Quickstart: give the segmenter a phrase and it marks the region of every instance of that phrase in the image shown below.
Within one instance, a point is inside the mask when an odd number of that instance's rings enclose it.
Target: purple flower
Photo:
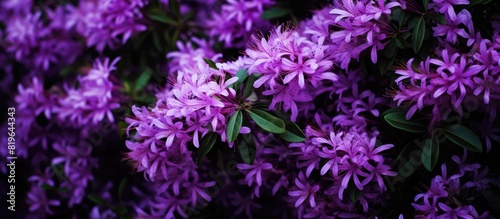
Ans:
[[[143,31],[147,29],[145,25],[141,23],[143,16],[140,9],[144,7],[147,2],[143,0],[108,0],[102,1],[90,0],[90,1],[81,1],[75,12],[74,22],[76,26],[76,30],[81,34],[87,38],[87,46],[91,47],[95,46],[98,51],[102,52],[106,46],[110,47],[112,49],[116,48],[118,44],[123,44],[135,33]]]
[[[248,71],[251,73],[257,73],[261,74],[260,78],[254,82],[254,88],[265,87],[264,95],[273,96],[272,102],[269,107],[272,109],[278,104],[282,104],[285,110],[291,110],[292,116],[292,120],[296,120],[299,110],[296,102],[307,102],[313,100],[307,90],[319,87],[328,81],[333,82],[337,81],[338,76],[330,71],[333,66],[333,62],[329,60],[328,49],[328,45],[323,45],[323,41],[314,42],[310,41],[305,37],[300,35],[300,32],[279,26],[272,32],[268,39],[253,37],[251,47],[245,51],[249,58],[248,60],[251,64]]]
[[[52,206],[60,206],[60,202],[61,201],[48,199],[48,198],[44,190],[38,185],[33,185],[27,195],[27,202],[29,206],[29,211],[31,212],[35,212],[38,214],[47,215],[45,214],[52,215],[54,214],[50,208]]]
[[[243,164],[237,164],[237,166],[236,167],[246,175],[245,180],[247,182],[248,186],[250,186],[255,183],[259,186],[261,186],[263,181],[262,182],[262,177],[263,171],[269,171],[273,169],[273,166],[269,163],[265,163],[259,160],[255,160],[253,165]]]
[[[459,217],[465,219],[474,219],[473,217],[469,215],[469,209],[467,208],[460,207],[454,208],[454,209],[443,203],[438,203],[440,209],[444,211],[444,214],[439,215],[436,219],[453,219],[457,218],[458,219]]]
[[[222,56],[222,54],[215,53],[211,47],[210,48],[211,43],[201,39],[193,38],[192,41],[195,42],[198,48],[193,48],[193,44],[190,42],[184,44],[179,40],[176,45],[179,51],[174,51],[167,54],[167,58],[173,59],[168,64],[170,74],[171,73],[175,73],[177,71],[187,67],[194,66],[198,65],[198,63],[204,64],[205,62],[203,58],[207,58],[214,61],[218,61]]]
[[[67,97],[59,99],[59,105],[61,105],[54,110],[58,113],[58,118],[62,121],[73,121],[78,126],[82,127],[88,124],[95,126],[106,117],[111,122],[115,121],[111,110],[118,108],[119,104],[117,98],[113,97],[114,86],[110,79],[110,72],[116,70],[115,66],[120,58],[116,58],[110,64],[110,60],[106,58],[104,61],[96,60],[93,67],[86,76],[79,78],[79,82],[80,86],[77,88],[71,88],[66,86]]]
[[[47,72],[51,66],[69,64],[73,62],[80,53],[81,45],[76,41],[76,37],[63,21],[69,20],[69,14],[72,8],[69,6],[60,6],[52,10],[49,9],[45,10],[47,14],[47,18],[43,17],[40,12],[25,14],[15,14],[9,18],[6,33],[7,51],[12,53],[17,60],[25,64],[36,68],[40,68]],[[43,24],[43,19],[47,19],[49,23],[46,25]]]
[[[433,36],[446,36],[446,41],[455,44],[457,41],[457,36],[460,36],[464,38],[469,40],[467,44],[470,46],[474,41],[474,31],[469,29],[470,32],[468,34],[463,28],[459,27],[460,24],[464,24],[468,27],[472,27],[472,16],[469,11],[463,9],[455,18],[451,18],[447,13],[445,16],[447,20],[447,24],[437,24],[437,26],[432,28],[434,31]]]
[[[429,190],[425,193],[417,194],[412,205],[418,212],[419,217],[432,218],[480,218],[477,212],[473,206],[465,204],[469,198],[469,197],[463,195],[475,191],[468,188],[473,188],[477,191],[487,188],[488,178],[485,177],[488,171],[486,167],[482,172],[478,172],[478,168],[476,164],[464,164],[466,157],[466,153],[461,161],[458,157],[454,156],[452,158],[459,166],[458,173],[449,177],[445,163],[441,167],[441,174],[433,178],[429,187]],[[474,179],[464,184],[463,181],[470,179],[470,178]],[[480,217],[487,217],[488,212],[486,212]],[[464,189],[469,192],[464,193]],[[474,172],[474,174],[470,174],[470,172]]]
[[[300,171],[298,178],[295,179],[295,185],[297,190],[291,190],[288,194],[296,199],[295,205],[293,206],[297,207],[301,205],[308,200],[307,202],[311,207],[315,207],[316,203],[315,198],[316,192],[318,192],[320,188],[319,185],[310,185],[307,181],[304,174]]]
[[[475,98],[474,91],[475,89],[478,95],[482,91],[480,87],[483,86],[481,82],[484,76],[479,73],[484,70],[484,66],[477,64],[472,60],[468,58],[465,54],[453,53],[447,49],[441,50],[441,57],[432,59],[428,58],[420,63],[418,68],[411,67],[412,59],[407,62],[407,69],[400,69],[396,70],[397,74],[401,75],[396,81],[399,87],[394,96],[394,100],[400,105],[404,102],[407,103],[412,102],[406,118],[410,119],[417,110],[421,110],[426,106],[433,106],[433,114],[432,124],[444,119],[450,112],[457,111],[460,115],[464,112],[460,106],[467,97]],[[483,91],[488,89],[483,87]]]
[[[390,21],[381,15],[384,14],[391,14],[391,8],[401,6],[398,2],[393,2],[386,4],[380,0],[376,2],[364,0],[364,1],[343,0],[334,3],[334,8],[330,12],[333,16],[334,26],[341,30],[332,32],[330,36],[334,49],[337,53],[334,57],[336,62],[339,63],[342,69],[347,69],[351,59],[358,59],[362,51],[371,47],[371,61],[377,63],[377,51],[382,50],[386,44],[385,40],[387,35],[393,32],[388,24]]]
[[[454,10],[453,5],[466,5],[470,4],[468,0],[434,0],[432,1],[434,6],[438,11],[442,13],[446,13],[451,19],[455,20],[456,16],[457,16]]]
[[[220,12],[213,12],[210,19],[207,24],[209,32],[212,37],[218,36],[217,39],[223,42],[226,47],[241,47],[245,45],[254,31],[259,29],[261,30],[270,26],[269,22],[262,19],[260,17],[265,7],[268,7],[274,4],[274,0],[260,0],[256,1],[240,0],[227,0],[227,3],[223,5]]]

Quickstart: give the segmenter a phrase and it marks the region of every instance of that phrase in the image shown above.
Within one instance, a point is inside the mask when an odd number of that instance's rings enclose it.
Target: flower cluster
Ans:
[[[442,49],[440,58],[428,58],[417,66],[413,66],[414,59],[411,59],[407,62],[406,69],[400,69],[396,70],[396,74],[401,75],[395,80],[400,90],[397,90],[394,99],[400,105],[411,102],[410,108],[407,114],[407,119],[411,118],[417,110],[421,110],[426,106],[432,106],[432,121],[437,122],[443,120],[451,112],[456,111],[460,114],[463,114],[462,104],[468,99],[474,98],[480,98],[485,105],[493,101],[498,101],[498,94],[500,90],[498,78],[499,70],[499,58],[495,45],[490,40],[485,39],[476,43],[478,49],[471,54],[463,54],[456,52],[451,49]],[[491,112],[492,108],[489,112],[493,120],[495,114]],[[478,100],[476,104],[480,104]]]
[[[391,15],[391,8],[401,5],[396,2],[390,2],[386,4],[384,0],[365,0],[359,1],[349,0],[335,1],[334,7],[329,13],[333,15],[328,22],[337,30],[330,34],[331,41],[334,47],[333,50],[337,52],[333,55],[336,62],[340,64],[341,68],[347,69],[352,59],[359,60],[360,54],[366,49],[371,48],[370,56],[373,63],[377,63],[377,51],[382,50],[385,46],[387,42],[385,41],[388,37],[394,31],[389,24],[390,19],[387,15]]]
[[[108,58],[102,61],[96,60],[93,68],[89,70],[85,76],[78,79],[79,87],[74,87],[67,85],[63,86],[64,90],[57,88],[50,90],[45,90],[43,83],[38,77],[34,77],[29,85],[25,86],[19,84],[18,89],[19,94],[15,97],[18,107],[21,111],[21,118],[23,122],[21,129],[27,131],[23,137],[28,139],[30,135],[29,133],[34,130],[33,125],[38,116],[41,115],[57,124],[67,127],[79,128],[85,130],[94,127],[106,117],[109,121],[113,122],[114,118],[111,111],[119,107],[118,100],[112,91],[116,89],[110,79],[110,73],[115,69],[115,65],[119,58],[111,62]]]
[[[115,121],[111,111],[119,107],[118,100],[112,96],[114,86],[110,79],[110,72],[116,70],[115,64],[121,59],[117,58],[112,61],[105,59],[102,61],[98,60],[94,63],[94,67],[85,76],[78,79],[79,87],[75,88],[65,86],[66,97],[59,99],[58,104],[59,106],[54,110],[57,115],[59,120],[72,122],[76,127],[95,126],[106,117],[111,122]]]
[[[252,40],[253,44],[246,51],[250,63],[249,72],[262,75],[254,84],[254,88],[258,88],[264,85],[265,90],[263,94],[273,96],[270,108],[274,108],[278,104],[283,104],[283,109],[287,110],[291,110],[292,120],[296,119],[299,113],[296,101],[302,99],[311,100],[307,93],[300,91],[312,87],[317,87],[322,84],[322,80],[336,81],[339,77],[330,71],[334,65],[327,52],[328,47],[324,45],[322,41],[316,43],[309,41],[306,37],[301,35],[298,31],[280,26],[270,33],[268,40],[264,38],[260,39],[254,36]]]
[[[75,15],[71,25],[75,25],[77,32],[86,37],[86,43],[88,47],[95,46],[97,50],[102,52],[106,46],[116,49],[117,45],[124,44],[132,35],[134,33],[146,30],[146,26],[140,21],[143,17],[141,10],[147,3],[147,1],[141,0],[109,0],[103,1],[89,0],[87,1],[80,1],[79,7],[75,9]]]
[[[274,0],[258,0],[254,1],[244,0],[227,0],[227,3],[222,5],[220,12],[213,12],[210,19],[207,23],[209,32],[212,37],[217,37],[217,39],[224,43],[225,47],[243,47],[250,38],[249,36],[257,30],[262,30],[262,29],[270,26],[269,22],[265,21],[260,17],[264,9],[274,4]]]
[[[8,18],[9,24],[6,29],[5,38],[6,48],[7,52],[13,53],[16,60],[34,68],[40,68],[47,72],[52,64],[57,66],[70,64],[79,56],[82,46],[77,42],[75,33],[70,32],[65,21],[72,18],[68,14],[72,7],[60,6],[52,10],[45,10],[46,16],[40,12],[23,14],[24,13],[15,14]]]
[[[194,66],[205,63],[204,58],[207,58],[211,60],[218,61],[222,56],[222,54],[217,53],[210,47],[210,43],[205,40],[201,39],[193,38],[192,41],[198,46],[195,49],[193,43],[189,42],[185,44],[180,41],[177,42],[178,51],[173,51],[167,54],[167,58],[171,59],[168,66],[169,73],[173,74],[180,70],[187,67]]]
[[[250,199],[254,204],[259,197],[266,196],[270,193],[273,197],[281,197],[282,201],[289,204],[292,209],[292,214],[302,218],[320,218],[335,215],[343,217],[363,217],[363,212],[368,212],[386,200],[383,193],[386,189],[383,177],[396,175],[387,164],[381,153],[394,146],[389,144],[383,145],[376,145],[375,133],[370,134],[366,133],[335,131],[331,123],[322,124],[321,118],[317,114],[316,119],[319,124],[306,127],[306,141],[302,143],[294,143],[287,145],[280,144],[280,140],[269,135],[259,135],[256,153],[256,159],[253,164],[239,164],[235,166],[244,174],[244,180],[239,181],[242,186],[251,187]],[[235,214],[253,217],[251,213],[234,212]],[[359,196],[355,199],[351,199],[356,191]],[[248,208],[253,209],[260,207],[255,205]],[[332,119],[324,118],[325,122]]]
[[[488,167],[482,167],[479,163],[467,163],[467,152],[465,151],[462,159],[455,155],[451,158],[458,166],[458,171],[452,175],[448,175],[447,165],[442,163],[441,170],[441,174],[433,178],[427,192],[419,194],[415,196],[415,201],[412,205],[418,213],[418,217],[433,218],[471,218],[475,219],[484,218],[488,218],[488,210],[481,214],[478,213],[469,199],[473,194],[487,189],[491,180],[486,177],[488,173]]]
[[[10,111],[2,116],[0,143],[0,162],[16,156],[16,170],[29,167],[16,175],[16,210],[11,218],[334,218],[499,218],[499,164],[494,160],[499,156],[500,128],[497,113],[500,108],[500,3],[487,0],[310,0],[306,2],[282,0],[84,0],[59,1],[5,0],[0,2],[0,86],[0,107]],[[2,165],[0,171],[1,176],[12,175],[13,167]],[[12,189],[7,182],[3,181],[0,186]],[[463,151],[463,157],[451,156]]]

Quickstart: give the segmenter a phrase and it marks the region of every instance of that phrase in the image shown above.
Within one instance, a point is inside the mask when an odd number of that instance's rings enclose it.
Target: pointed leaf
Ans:
[[[125,189],[127,182],[127,178],[123,178],[125,179],[122,179],[119,185],[118,190],[118,197],[121,199],[123,195],[123,193]]]
[[[424,39],[426,30],[425,32],[425,30],[426,26],[424,17],[423,16],[419,18],[415,21],[415,22],[412,33],[412,46],[415,53],[418,53],[420,50],[422,46]]]
[[[428,8],[428,6],[429,0],[423,0],[423,7],[425,12],[427,12]]]
[[[236,90],[238,90],[242,83],[247,79],[248,75],[247,69],[240,69],[236,74],[235,76],[238,77],[238,81],[237,81],[229,86],[233,88]]]
[[[177,22],[173,19],[164,14],[156,12],[152,12],[148,14],[149,18],[155,21],[156,21],[167,24],[174,26],[177,25]]]
[[[277,18],[282,17],[292,12],[290,11],[292,10],[285,8],[279,7],[275,6],[277,7],[273,7],[266,10],[261,14],[261,18],[265,20],[269,20]]]
[[[444,132],[446,137],[451,141],[456,144],[467,149],[472,150],[470,151],[482,152],[483,148],[482,143],[480,139],[473,131],[466,127],[462,125],[457,124],[455,125],[451,125],[444,128]]]
[[[406,120],[406,115],[402,112],[394,112],[388,114],[384,116],[384,119],[392,126],[399,129],[411,132],[418,133],[423,132],[426,130],[426,126],[424,124],[414,121],[410,120]]]
[[[231,117],[228,122],[226,130],[226,134],[229,142],[233,142],[237,137],[239,133],[242,126],[243,120],[243,115],[241,111],[239,110],[237,110]]]
[[[275,110],[273,112],[277,117],[285,122],[285,132],[281,134],[279,134],[280,137],[285,140],[291,142],[301,142],[306,140],[306,136],[297,124],[293,122],[279,111]]]
[[[350,202],[356,203],[360,198],[362,194],[362,191],[361,191],[352,183],[351,182],[348,186],[347,190]]]
[[[151,72],[150,74],[149,69],[147,69],[140,75],[136,82],[134,87],[134,91],[137,92],[143,89],[146,85],[150,79],[151,77]]]
[[[246,99],[253,93],[254,89],[253,85],[254,83],[258,78],[259,77],[254,74],[250,74],[245,83],[244,89],[243,92],[243,99]]]
[[[433,134],[432,137],[425,140],[422,150],[422,161],[423,165],[428,171],[432,171],[437,163],[437,162],[439,155],[439,140],[437,136]]]
[[[105,205],[106,203],[106,201],[100,197],[94,194],[90,194],[86,197],[88,198],[92,201],[99,205]]]
[[[209,67],[216,69],[218,69],[214,61],[211,60],[206,58],[203,58],[205,62],[206,63],[210,66]]]
[[[243,140],[239,141],[238,150],[239,153],[244,162],[251,165],[255,159],[256,153],[256,145],[253,139],[250,134],[246,134],[244,135],[243,136]]]
[[[272,133],[280,134],[285,132],[285,125],[283,121],[267,112],[259,109],[249,109],[251,110],[246,110],[255,123],[260,127],[265,130]]]
[[[180,15],[180,5],[178,1],[179,0],[169,0],[169,8],[172,13],[177,17],[181,16]]]
[[[200,145],[199,150],[197,155],[198,155],[197,161],[198,165],[201,165],[203,160],[213,147],[217,139],[218,136],[219,135],[213,132],[211,132],[207,134],[200,140]]]
[[[302,130],[301,130],[297,124],[292,122],[293,123],[287,123],[285,127],[285,132],[279,135],[281,138],[289,142],[302,142],[306,140],[306,137]]]

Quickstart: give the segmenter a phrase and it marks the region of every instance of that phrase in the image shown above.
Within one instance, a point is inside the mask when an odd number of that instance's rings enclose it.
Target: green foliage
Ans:
[[[283,121],[267,112],[259,109],[248,109],[250,110],[246,110],[246,111],[257,125],[266,131],[273,133],[280,134],[284,133],[285,131],[285,125]]]
[[[199,149],[197,153],[197,161],[198,165],[201,165],[203,161],[203,160],[206,156],[211,150],[215,144],[219,135],[217,133],[213,132],[208,132],[200,141],[200,145]]]
[[[459,124],[454,124],[456,125],[451,125],[444,128],[444,132],[447,138],[447,139],[460,146],[472,151],[478,152],[482,152],[483,148],[482,143],[480,139],[473,131],[468,128],[464,126]]]
[[[247,79],[248,75],[247,69],[241,69],[236,73],[236,77],[238,77],[238,81],[237,81],[229,86],[233,88],[235,89],[238,89],[245,80]]]
[[[421,157],[423,165],[428,171],[432,171],[436,165],[438,160],[439,154],[439,146],[440,148],[439,140],[437,135],[433,134],[432,137],[425,140],[422,150],[422,157]]]
[[[284,121],[285,125],[285,132],[281,134],[279,134],[280,138],[281,138],[289,142],[301,142],[306,140],[306,137],[302,130],[296,123],[292,122],[289,118],[278,111],[277,112],[276,110],[272,112],[279,118]]]
[[[287,15],[291,13],[292,11],[289,9],[277,6],[273,7],[272,7],[266,10],[261,14],[261,18],[267,20],[269,20],[279,18]]]
[[[205,62],[206,63],[208,64],[210,68],[217,69],[218,71],[218,69],[214,61],[211,60],[206,58],[203,58]]]
[[[346,189],[349,199],[352,203],[356,203],[360,199],[363,192],[357,188],[354,184],[355,183],[351,183],[347,186],[349,187]]]
[[[260,77],[255,75],[256,74],[251,74],[247,79],[245,83],[245,87],[244,87],[242,96],[244,100],[245,99],[247,98],[253,93],[254,89],[253,85],[255,81]]]
[[[147,69],[143,71],[143,72],[139,77],[136,82],[133,91],[136,92],[141,91],[146,85],[150,79],[151,77],[150,69]]]
[[[107,205],[106,201],[97,195],[94,194],[90,194],[86,197],[98,205]]]
[[[251,165],[254,162],[256,154],[256,145],[253,139],[250,134],[241,135],[243,139],[239,142],[237,149],[241,157],[244,162]]]
[[[415,121],[410,120],[406,120],[405,114],[402,112],[393,112],[384,116],[384,119],[392,126],[398,129],[399,129],[410,132],[418,133],[425,132],[426,130],[426,126],[422,123]]]
[[[243,115],[241,111],[239,110],[237,110],[230,118],[228,122],[226,127],[226,131],[227,137],[229,142],[233,142],[237,137],[239,133],[242,126],[243,120]]]
[[[410,20],[409,28],[413,29],[411,37],[412,43],[412,47],[415,53],[419,52],[422,46],[425,37],[426,29],[425,17],[423,16],[422,16],[414,18],[411,22]]]

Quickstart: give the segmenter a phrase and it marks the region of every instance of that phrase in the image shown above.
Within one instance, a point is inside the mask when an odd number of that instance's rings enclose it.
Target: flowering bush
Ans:
[[[495,218],[500,216],[500,166],[496,160],[500,153],[500,123],[496,113],[500,108],[500,4],[490,0],[215,0],[118,0],[24,1],[7,0],[0,2],[0,90],[2,114],[0,160],[8,164],[0,167],[2,193],[16,195],[0,213],[1,218],[348,218]]]

